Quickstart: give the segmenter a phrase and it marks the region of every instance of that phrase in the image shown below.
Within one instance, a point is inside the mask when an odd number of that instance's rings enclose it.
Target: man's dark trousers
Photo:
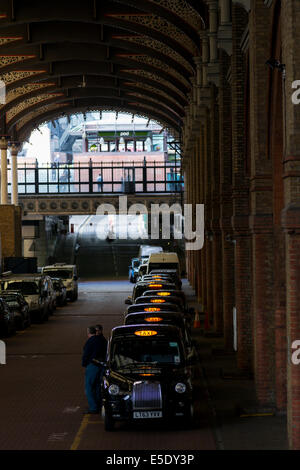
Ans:
[[[100,367],[92,363],[91,363],[86,366],[85,377],[85,391],[87,398],[90,411],[99,411],[100,405],[99,385],[101,382],[101,376],[103,375],[102,371],[102,367]]]

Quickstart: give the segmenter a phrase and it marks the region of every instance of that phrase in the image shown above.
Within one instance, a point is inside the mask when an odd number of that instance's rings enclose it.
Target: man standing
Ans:
[[[99,193],[100,192],[102,192],[103,183],[102,178],[102,176],[100,172],[97,178],[98,188]]]
[[[99,413],[101,404],[100,388],[101,381],[103,374],[103,367],[98,363],[106,359],[107,342],[103,335],[102,336],[96,336],[96,328],[92,326],[87,329],[88,339],[85,344],[83,349],[82,366],[86,368],[85,375],[85,391],[88,401],[89,409],[85,411],[85,414],[94,414]]]

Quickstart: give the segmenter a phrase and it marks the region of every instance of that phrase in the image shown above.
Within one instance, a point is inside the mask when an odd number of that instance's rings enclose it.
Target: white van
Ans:
[[[167,269],[175,270],[175,268],[179,277],[180,275],[180,266],[179,259],[177,253],[173,252],[164,252],[160,253],[154,253],[150,255],[148,262],[147,274],[151,273],[152,270]]]
[[[78,279],[76,265],[70,265],[63,263],[56,263],[56,264],[43,267],[42,269],[42,273],[51,277],[56,278],[61,278],[66,289],[67,293],[67,297],[72,301],[77,300],[78,296]]]
[[[141,261],[142,264],[147,262],[149,258],[149,256],[153,253],[159,253],[163,252],[163,248],[161,246],[149,245],[140,245],[139,251],[139,255],[138,256]]]

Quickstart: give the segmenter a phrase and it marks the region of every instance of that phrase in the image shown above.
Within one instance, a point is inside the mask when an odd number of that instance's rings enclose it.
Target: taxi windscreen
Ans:
[[[9,282],[5,282],[4,285],[4,289],[7,290],[17,290],[21,291],[23,295],[37,295],[39,294],[39,290],[37,285],[35,282],[31,281],[25,282],[27,281],[13,281]]]
[[[147,364],[151,363],[156,365],[169,364],[178,365],[183,362],[183,359],[180,346],[177,341],[171,341],[166,338],[159,338],[155,339],[146,337],[131,338],[118,338],[113,341],[111,348],[110,360],[112,369],[133,368],[136,366],[140,367],[143,363]]]
[[[66,270],[61,269],[57,270],[43,270],[43,274],[52,277],[58,277],[64,279],[68,279],[72,278],[73,274],[74,273],[70,270]]]

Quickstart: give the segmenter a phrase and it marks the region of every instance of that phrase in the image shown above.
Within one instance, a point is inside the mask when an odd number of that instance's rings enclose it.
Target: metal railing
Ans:
[[[25,164],[18,167],[18,191],[19,195],[28,194],[88,194],[143,193],[179,193],[183,191],[183,180],[180,163],[178,161],[174,163],[140,162],[109,162],[95,163],[91,159],[89,163],[73,163],[69,164],[63,163],[49,165]],[[8,167],[8,191],[11,192],[11,171]]]

